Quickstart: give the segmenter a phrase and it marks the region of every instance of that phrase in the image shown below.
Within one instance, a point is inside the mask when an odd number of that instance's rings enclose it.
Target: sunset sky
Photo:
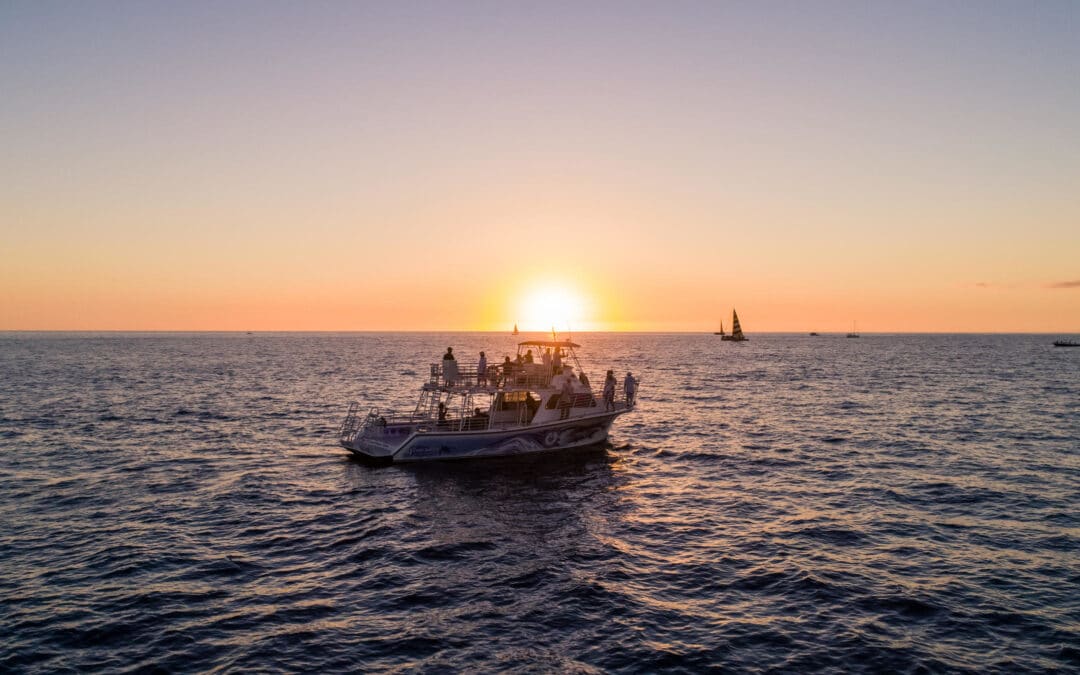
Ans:
[[[785,3],[757,2],[426,2],[8,2],[0,3],[0,329],[233,330],[470,330],[543,329],[554,321],[576,330],[713,331],[736,307],[747,331],[845,331],[857,320],[861,331],[987,331],[1080,332],[1080,2]]]

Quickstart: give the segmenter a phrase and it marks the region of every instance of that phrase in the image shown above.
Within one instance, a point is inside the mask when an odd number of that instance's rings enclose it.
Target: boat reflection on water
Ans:
[[[387,496],[387,509],[372,515],[371,530],[412,533],[394,541],[398,566],[402,565],[401,547],[409,564],[421,565],[432,560],[468,559],[472,564],[443,566],[438,586],[475,583],[476,565],[497,557],[502,573],[520,577],[551,574],[551,570],[587,554],[583,549],[604,548],[590,533],[594,526],[619,511],[620,489],[627,482],[618,457],[610,453],[610,442],[593,447],[518,457],[492,458],[484,462],[440,462],[374,466],[360,458],[348,457],[345,477],[362,496],[357,503],[368,503],[372,489]],[[431,577],[416,581],[430,588]],[[521,559],[506,567],[509,558]],[[522,577],[512,583],[526,583]]]

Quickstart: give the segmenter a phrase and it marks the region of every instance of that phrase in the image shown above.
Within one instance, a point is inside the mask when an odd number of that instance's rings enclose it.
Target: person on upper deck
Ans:
[[[552,361],[552,370],[553,374],[558,374],[562,372],[562,353],[561,348],[556,348]]]
[[[448,347],[446,354],[443,355],[443,377],[447,385],[454,386],[458,377],[458,370],[457,363],[452,351],[452,347]]]
[[[542,354],[541,359],[542,363],[546,366],[550,366],[552,361],[551,348],[546,348]]]
[[[477,386],[483,385],[485,386],[488,384],[487,367],[487,361],[485,352],[481,351],[479,357],[477,373]]]
[[[528,349],[524,357],[524,363],[531,364],[535,362],[533,357],[532,350]]]
[[[588,379],[584,371],[581,371],[578,375],[578,379],[585,388],[589,388],[590,384]]]

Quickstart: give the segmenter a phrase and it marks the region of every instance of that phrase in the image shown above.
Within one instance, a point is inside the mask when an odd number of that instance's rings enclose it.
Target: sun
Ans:
[[[526,294],[520,303],[518,321],[521,329],[528,331],[548,331],[553,328],[559,332],[582,328],[585,318],[586,306],[580,295],[567,288],[559,286],[546,286],[532,290]]]

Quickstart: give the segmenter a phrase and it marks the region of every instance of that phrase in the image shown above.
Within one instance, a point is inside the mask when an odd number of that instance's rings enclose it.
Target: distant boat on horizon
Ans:
[[[512,335],[516,336],[519,335],[518,325],[515,322],[513,330]]]
[[[853,320],[853,326],[852,331],[845,336],[848,338],[859,338],[860,336],[857,330],[857,323]]]
[[[819,336],[819,333],[815,332],[811,332],[810,331],[809,336]]]
[[[1052,343],[1056,347],[1080,347],[1080,342],[1076,341],[1068,340],[1059,340]]]
[[[721,319],[720,326],[720,330],[719,332],[715,332],[712,334],[717,335],[724,336],[725,334],[722,320]]]
[[[721,337],[722,341],[730,341],[737,342],[748,341],[748,339],[743,333],[736,311],[733,308],[732,335],[722,335]]]

